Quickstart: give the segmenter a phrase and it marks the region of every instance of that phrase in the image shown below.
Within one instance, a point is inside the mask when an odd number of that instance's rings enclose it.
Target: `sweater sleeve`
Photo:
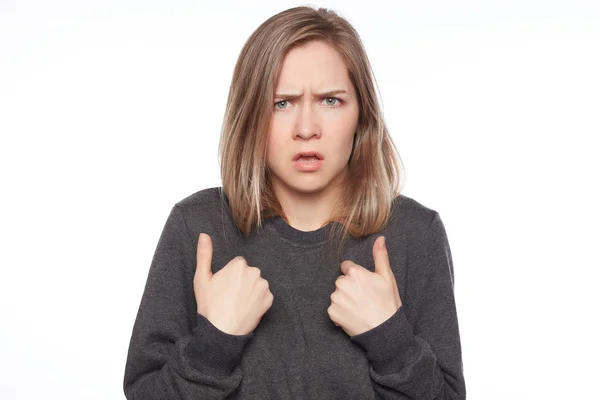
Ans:
[[[452,257],[446,232],[439,213],[435,212],[428,229],[422,238],[408,249],[408,264],[406,290],[402,305],[393,316],[375,328],[350,338],[365,349],[367,358],[370,363],[369,373],[376,392],[383,399],[445,400],[466,398],[458,322],[454,294],[454,275]]]
[[[253,332],[246,335],[230,335],[218,329],[207,319],[196,312],[193,288],[193,275],[195,271],[196,255],[187,226],[176,204],[170,212],[158,242],[152,261],[130,340],[125,369],[123,385],[125,396],[130,400],[179,399],[224,399],[238,389],[242,379],[242,371],[239,364],[245,344],[252,338]],[[196,326],[192,329],[190,321],[194,321]]]

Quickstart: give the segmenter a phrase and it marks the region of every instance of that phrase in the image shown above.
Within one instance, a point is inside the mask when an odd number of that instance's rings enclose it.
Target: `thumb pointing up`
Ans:
[[[208,282],[213,276],[211,267],[212,263],[212,255],[213,251],[212,246],[212,241],[209,235],[204,233],[200,233],[198,242],[197,251],[197,255],[196,278],[199,282]]]
[[[389,284],[393,286],[397,308],[402,304],[394,274],[392,270],[385,242],[385,236],[380,236],[375,241],[373,247],[373,255],[375,267],[375,271],[374,272],[383,277]]]

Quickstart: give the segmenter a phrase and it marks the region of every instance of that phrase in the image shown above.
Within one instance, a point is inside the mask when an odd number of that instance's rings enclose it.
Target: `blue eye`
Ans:
[[[277,109],[285,109],[283,108],[279,108],[278,105],[282,104],[280,103],[285,103],[289,101],[285,100],[282,100],[277,102],[276,101],[275,105]]]
[[[340,107],[343,102],[342,100],[336,97],[325,97],[324,100],[325,102],[330,104],[326,104],[328,108],[335,108]],[[281,100],[276,102],[275,103],[275,109],[278,111],[283,111],[290,107],[279,107],[289,102],[289,100]],[[333,100],[333,104],[330,102],[327,100]]]
[[[336,107],[339,103],[340,101],[341,103],[341,100],[335,97],[328,97],[326,98],[325,99],[325,100],[334,99],[332,100],[336,100],[339,102],[335,104],[329,104],[332,106]]]

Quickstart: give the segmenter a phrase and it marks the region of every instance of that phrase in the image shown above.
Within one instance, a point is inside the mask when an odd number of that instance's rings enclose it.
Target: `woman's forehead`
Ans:
[[[276,94],[288,95],[291,97],[297,97],[307,93],[314,95],[332,95],[334,91],[343,91],[350,94],[354,91],[348,73],[347,68],[342,58],[330,55],[324,57],[321,53],[305,54],[298,57],[294,57],[285,61],[278,78],[276,86]],[[345,93],[339,92],[337,93],[342,95]]]

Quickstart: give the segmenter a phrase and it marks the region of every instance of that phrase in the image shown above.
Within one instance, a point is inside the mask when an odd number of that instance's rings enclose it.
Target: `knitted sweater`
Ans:
[[[333,223],[313,231],[299,231],[279,217],[266,218],[261,229],[247,239],[240,233],[232,219],[227,198],[220,186],[199,191],[176,203],[171,210],[157,244],[131,335],[123,382],[124,392],[128,400],[209,399],[462,399],[466,397],[457,314],[455,303],[453,262],[446,232],[439,213],[402,194],[395,198],[389,224],[376,234],[360,238],[349,237],[344,244],[342,260],[350,260],[374,272],[373,242],[384,235],[390,262],[403,304],[393,316],[374,328],[352,337],[331,321],[327,312],[337,279],[342,273],[330,249],[328,235]],[[275,299],[254,331],[244,335],[231,335],[220,330],[198,312],[193,287],[198,237],[201,232],[210,234],[213,245],[212,270],[215,274],[237,255],[244,256],[249,266],[258,266]]]

